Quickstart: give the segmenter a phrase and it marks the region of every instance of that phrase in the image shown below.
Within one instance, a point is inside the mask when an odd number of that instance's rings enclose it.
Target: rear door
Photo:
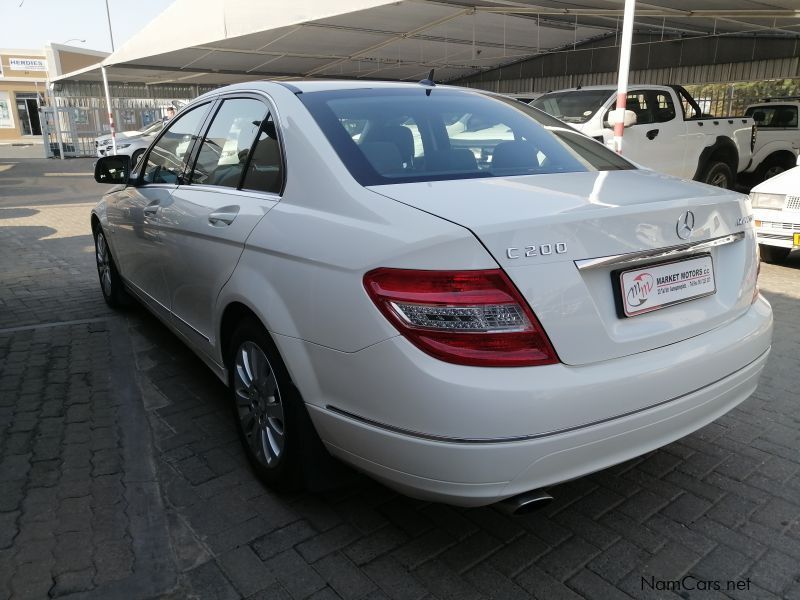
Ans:
[[[170,204],[163,209],[164,228],[162,242],[169,259],[166,272],[175,327],[200,348],[208,352],[213,338],[213,311],[218,293],[233,271],[242,253],[245,241],[257,223],[279,200],[283,182],[283,160],[271,108],[260,96],[241,95],[225,97],[219,105],[201,144],[189,176],[174,190]]]
[[[108,211],[108,217],[115,230],[114,243],[122,273],[126,280],[153,309],[164,318],[168,316],[170,308],[169,290],[164,267],[169,259],[164,250],[162,237],[163,211],[172,201],[172,194],[180,181],[193,145],[207,116],[211,103],[205,103],[192,108],[175,119],[147,155],[138,183],[115,195],[114,200]]]

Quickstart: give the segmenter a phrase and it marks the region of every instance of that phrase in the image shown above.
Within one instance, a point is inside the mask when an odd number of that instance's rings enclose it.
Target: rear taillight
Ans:
[[[502,367],[543,365],[557,363],[558,359],[544,331],[525,301],[502,270],[434,271],[379,268],[364,275],[364,287],[378,308],[408,340],[425,352],[443,361],[465,365]]]

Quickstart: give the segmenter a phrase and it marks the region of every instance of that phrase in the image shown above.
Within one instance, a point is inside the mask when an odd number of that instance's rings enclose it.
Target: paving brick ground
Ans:
[[[189,351],[141,308],[117,315],[107,311],[97,291],[86,208],[99,187],[73,175],[64,191],[40,174],[47,171],[89,172],[89,161],[28,161],[0,173],[0,423],[0,597],[31,598],[87,593],[96,598],[434,598],[800,598],[800,381],[800,256],[781,266],[764,265],[760,285],[773,304],[777,323],[773,352],[757,393],[735,410],[700,431],[651,454],[550,490],[557,500],[541,513],[511,518],[492,508],[462,509],[407,499],[365,478],[350,473],[345,484],[324,494],[275,495],[259,484],[246,467],[225,402],[225,390]],[[720,582],[722,590],[659,591],[664,582],[687,576],[694,582]],[[729,580],[748,589],[724,589]]]

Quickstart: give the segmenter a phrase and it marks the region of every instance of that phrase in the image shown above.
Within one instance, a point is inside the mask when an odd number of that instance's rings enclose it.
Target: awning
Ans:
[[[266,78],[317,77],[419,80],[435,67],[437,81],[448,81],[549,52],[567,51],[588,40],[616,37],[621,29],[623,0],[535,0],[441,0],[436,2],[423,0],[178,0],[104,61],[110,80],[153,84],[164,83],[221,84]],[[723,10],[718,0],[651,0],[637,3],[635,31],[693,36],[732,35],[796,37],[800,32],[800,11],[795,0],[727,0]],[[99,69],[87,69],[62,76],[56,80],[100,80]]]

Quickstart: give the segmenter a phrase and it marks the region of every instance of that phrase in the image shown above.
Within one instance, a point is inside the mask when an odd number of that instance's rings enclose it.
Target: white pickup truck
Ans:
[[[686,179],[692,179],[720,187],[732,188],[737,174],[749,168],[756,137],[754,119],[747,117],[710,117],[703,114],[698,104],[685,89],[679,86],[647,85],[631,85],[627,97],[626,121],[634,123],[625,129],[623,140],[623,155],[642,166]],[[608,117],[616,104],[616,88],[612,86],[588,86],[582,88],[556,91],[545,94],[533,101],[531,105],[564,121],[589,136],[608,144],[614,136]]]
[[[748,106],[745,111],[745,116],[753,118],[758,128],[758,132],[751,165],[745,170],[745,174],[752,174],[758,183],[794,167],[800,150],[800,126],[797,121],[800,103],[796,97],[789,98],[773,98]]]

